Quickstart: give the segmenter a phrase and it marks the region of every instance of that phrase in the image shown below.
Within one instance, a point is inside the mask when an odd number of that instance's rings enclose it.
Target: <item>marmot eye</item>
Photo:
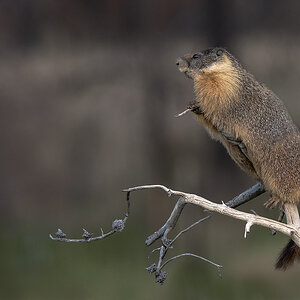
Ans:
[[[223,54],[223,50],[222,49],[218,49],[220,50],[217,50],[216,54],[217,56],[221,56]]]
[[[199,58],[199,54],[194,54],[193,57],[193,59],[195,59]]]

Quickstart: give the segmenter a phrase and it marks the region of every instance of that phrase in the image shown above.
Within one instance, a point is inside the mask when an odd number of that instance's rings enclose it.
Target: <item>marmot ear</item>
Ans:
[[[221,56],[223,54],[223,50],[222,49],[218,49],[216,53],[217,56]]]

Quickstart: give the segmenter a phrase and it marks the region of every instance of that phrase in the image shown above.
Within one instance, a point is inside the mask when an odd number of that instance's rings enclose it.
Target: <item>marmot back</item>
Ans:
[[[270,90],[264,85],[260,83],[249,73],[238,62],[229,52],[222,48],[211,48],[194,54],[187,54],[177,60],[178,69],[194,81],[194,88],[196,100],[192,105],[197,116],[213,138],[220,141],[225,147],[232,158],[242,169],[261,182],[271,194],[271,199],[267,202],[267,206],[275,206],[279,203],[285,211],[288,223],[293,225],[300,226],[297,204],[300,200],[300,134],[281,100]],[[290,242],[287,247],[282,253],[276,267],[283,269],[290,265],[300,252],[294,242]]]

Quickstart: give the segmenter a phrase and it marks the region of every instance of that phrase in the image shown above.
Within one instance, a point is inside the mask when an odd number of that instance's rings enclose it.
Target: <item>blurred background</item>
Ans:
[[[299,125],[300,67],[300,1],[176,0],[82,0],[0,0],[0,133],[1,137],[0,242],[0,299],[7,299],[200,299],[299,299],[298,288],[299,264],[286,273],[274,271],[273,266],[277,255],[289,238],[279,234],[273,237],[267,229],[253,227],[247,239],[243,239],[244,223],[217,215],[184,235],[169,254],[174,255],[184,252],[193,252],[223,265],[223,279],[219,278],[216,269],[202,261],[187,257],[171,263],[166,268],[169,274],[164,286],[157,285],[144,269],[155,260],[147,257],[151,250],[144,245],[145,238],[156,230],[165,222],[176,200],[168,198],[162,191],[143,191],[133,194],[131,216],[124,231],[105,240],[89,244],[64,244],[51,241],[47,235],[61,228],[71,237],[80,237],[82,226],[97,235],[101,227],[108,232],[114,219],[123,217],[126,207],[125,195],[121,192],[123,188],[144,184],[164,184],[174,189],[196,193],[216,202],[227,201],[255,183],[233,163],[221,145],[211,140],[190,113],[178,119],[173,116],[184,110],[193,97],[192,82],[177,71],[175,61],[178,56],[212,46],[224,46],[236,56],[257,79],[265,83],[283,99],[295,122]],[[186,207],[176,229],[181,230],[204,215],[201,208]],[[263,216],[277,218],[277,211],[268,211],[261,206],[268,196],[264,195],[239,209],[249,212],[251,208]]]

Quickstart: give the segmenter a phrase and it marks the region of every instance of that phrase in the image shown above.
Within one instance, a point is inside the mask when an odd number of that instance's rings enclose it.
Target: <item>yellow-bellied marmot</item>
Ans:
[[[297,204],[300,200],[300,134],[281,100],[270,90],[264,85],[260,83],[249,73],[238,62],[229,52],[222,48],[211,48],[192,54],[188,54],[177,59],[178,68],[194,81],[194,90],[197,100],[192,104],[193,110],[213,138],[221,142],[235,162],[244,170],[262,183],[272,196],[266,206],[274,206],[279,203],[286,213],[287,223],[300,227],[300,223]],[[276,268],[285,270],[296,258],[300,258],[300,248],[291,240],[282,252],[276,264]]]

